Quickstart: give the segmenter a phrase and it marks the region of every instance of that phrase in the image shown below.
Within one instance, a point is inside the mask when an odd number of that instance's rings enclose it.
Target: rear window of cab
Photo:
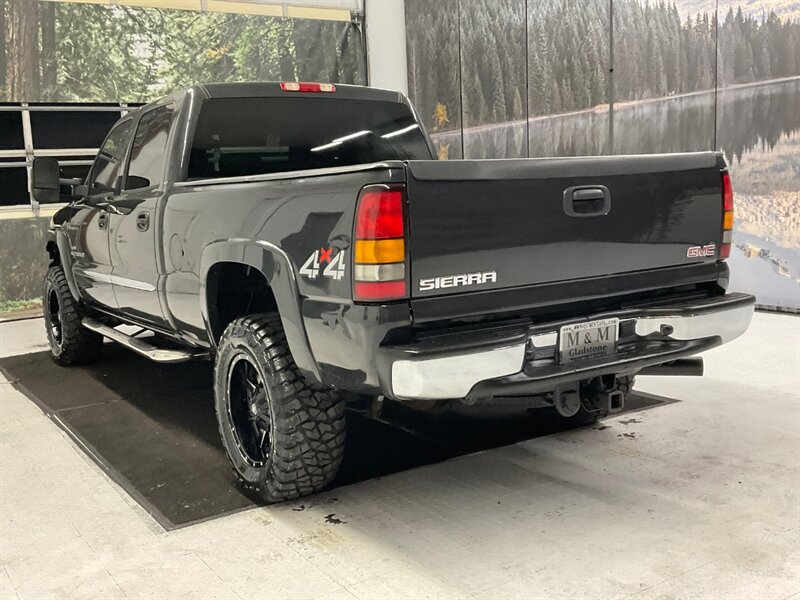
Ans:
[[[188,168],[187,180],[267,174],[362,164],[385,160],[432,159],[431,152],[410,108],[400,102],[292,96],[284,98],[235,98],[206,100],[201,108],[193,140]]]

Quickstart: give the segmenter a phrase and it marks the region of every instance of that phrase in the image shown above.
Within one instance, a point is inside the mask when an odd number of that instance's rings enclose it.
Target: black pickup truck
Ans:
[[[366,402],[373,411],[386,398],[423,408],[456,402],[474,404],[512,401],[555,408],[561,416],[588,421],[619,409],[636,373],[697,374],[703,365],[691,356],[740,336],[750,323],[755,298],[726,292],[734,201],[725,162],[720,153],[435,162],[431,144],[410,102],[400,93],[352,86],[288,82],[198,85],[131,112],[112,127],[85,181],[60,180],[57,161],[38,157],[33,165],[33,195],[40,204],[70,200],[54,217],[46,249],[52,262],[44,283],[44,316],[54,360],[66,366],[98,359],[106,337],[158,362],[213,359],[216,409],[222,441],[238,475],[271,503],[320,490],[334,478],[343,453],[346,402]]]

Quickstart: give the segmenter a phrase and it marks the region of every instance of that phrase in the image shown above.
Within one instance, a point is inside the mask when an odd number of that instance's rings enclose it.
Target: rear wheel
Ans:
[[[85,314],[83,306],[72,296],[62,266],[53,266],[47,271],[44,281],[43,300],[44,320],[51,352],[55,362],[64,366],[92,363],[100,357],[103,345],[103,337],[82,327],[81,321]]]
[[[265,502],[271,503],[283,501],[319,491],[332,481],[341,463],[345,437],[345,403],[335,392],[310,385],[304,380],[291,356],[279,317],[275,315],[254,315],[235,320],[227,327],[220,340],[215,365],[215,406],[222,442],[236,474],[246,485],[258,491]]]

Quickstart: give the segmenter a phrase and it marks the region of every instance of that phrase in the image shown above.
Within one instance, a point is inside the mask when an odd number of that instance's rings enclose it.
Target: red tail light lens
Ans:
[[[379,239],[400,238],[404,236],[403,194],[401,190],[369,190],[361,193],[356,222],[356,239]]]
[[[359,197],[355,221],[353,278],[354,282],[354,301],[382,301],[402,299],[408,297],[405,232],[405,193],[402,187],[382,185],[364,187]]]
[[[734,211],[734,204],[733,191],[730,173],[726,171],[722,173],[723,202],[723,210],[728,211]]]
[[[730,256],[732,241],[732,234],[734,219],[734,199],[731,179],[729,171],[722,172],[722,196],[723,214],[722,241],[719,255],[720,259],[726,259]]]
[[[355,299],[362,301],[375,301],[397,299],[401,299],[406,297],[406,288],[405,281],[371,282],[362,282],[356,281],[354,285]]]
[[[282,91],[291,92],[323,92],[332,93],[336,91],[335,85],[328,83],[302,82],[282,82],[280,85]]]

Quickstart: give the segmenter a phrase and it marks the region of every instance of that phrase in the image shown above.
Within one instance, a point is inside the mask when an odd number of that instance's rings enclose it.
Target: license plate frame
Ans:
[[[611,317],[612,318],[599,319],[568,324],[561,327],[559,331],[559,362],[563,364],[607,356],[616,353],[619,336],[619,318]]]

